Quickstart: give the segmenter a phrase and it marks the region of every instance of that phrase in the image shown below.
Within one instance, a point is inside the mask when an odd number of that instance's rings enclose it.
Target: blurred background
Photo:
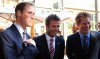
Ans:
[[[91,26],[92,24],[91,30],[95,30],[96,31],[98,30],[97,25],[98,20],[100,20],[100,0],[0,0],[0,31],[4,30],[12,24],[16,20],[14,14],[14,12],[16,4],[21,3],[19,2],[27,1],[33,3],[35,5],[36,11],[35,17],[33,21],[33,26],[31,27],[27,27],[27,30],[28,34],[32,37],[30,38],[38,36],[44,33],[45,31],[45,18],[50,14],[56,14],[60,17],[61,21],[61,24],[59,30],[62,32],[60,33],[64,36],[65,42],[66,40],[68,35],[72,34],[73,33],[72,30],[73,23],[75,23],[75,17],[78,13],[82,11],[90,13],[92,17],[91,18]]]

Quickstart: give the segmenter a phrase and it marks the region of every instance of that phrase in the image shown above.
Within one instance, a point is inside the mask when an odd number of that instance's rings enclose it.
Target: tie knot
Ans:
[[[53,42],[53,39],[50,39],[51,42]]]
[[[24,31],[23,34],[26,34]]]
[[[27,33],[25,32],[21,33],[25,36],[27,36]]]
[[[83,38],[85,42],[87,40],[87,36],[85,36]]]

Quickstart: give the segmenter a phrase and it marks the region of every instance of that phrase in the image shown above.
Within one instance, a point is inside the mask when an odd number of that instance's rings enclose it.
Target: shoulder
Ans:
[[[73,42],[78,40],[80,37],[79,32],[72,34],[67,37],[67,41],[65,42],[72,42],[73,40]]]
[[[100,33],[97,31],[90,31],[90,33]]]
[[[95,39],[100,41],[100,32],[95,31],[91,31],[90,33],[91,37]]]
[[[5,34],[10,34],[11,32],[11,31],[10,27],[6,29],[1,32],[2,36],[3,34],[7,35]]]
[[[11,38],[14,37],[14,33],[18,33],[18,31],[16,27],[12,24],[12,25],[1,32],[0,35],[3,37],[7,37]]]
[[[60,42],[64,42],[65,40],[62,38],[58,36],[54,37]]]
[[[10,33],[13,31],[17,31],[13,28],[16,28],[13,23],[12,25],[1,32],[2,33],[12,34]]]
[[[43,40],[41,39],[46,39],[45,34],[41,35],[37,37],[33,38],[33,40],[38,41]]]
[[[75,33],[70,35],[66,38],[74,38],[79,37],[79,32],[77,32]]]
[[[100,32],[94,31],[90,31],[90,35],[94,36],[95,37],[100,36]]]

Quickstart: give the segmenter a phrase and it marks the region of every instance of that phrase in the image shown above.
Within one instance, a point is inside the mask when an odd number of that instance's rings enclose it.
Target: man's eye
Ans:
[[[32,14],[32,12],[27,12],[30,14]]]

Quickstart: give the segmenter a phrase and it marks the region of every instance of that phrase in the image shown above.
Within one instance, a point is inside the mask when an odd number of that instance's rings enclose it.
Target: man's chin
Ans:
[[[53,37],[57,35],[55,34],[52,35]]]
[[[86,34],[90,31],[86,31],[84,33]]]
[[[31,27],[33,25],[28,25],[28,27]]]

